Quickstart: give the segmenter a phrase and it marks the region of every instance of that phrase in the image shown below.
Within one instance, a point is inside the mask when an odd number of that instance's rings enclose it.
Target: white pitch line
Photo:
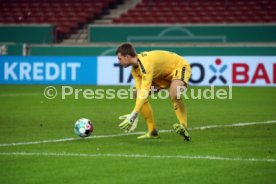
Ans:
[[[43,152],[39,153],[35,152],[0,152],[0,155],[5,156],[48,156],[69,157],[115,157],[136,158],[145,158],[150,159],[148,158],[157,159],[192,159],[211,160],[232,161],[241,161],[262,162],[276,162],[276,160],[271,158],[272,159],[266,158],[250,158],[232,157],[210,156],[206,156],[200,155],[196,156],[188,155],[151,155],[131,154],[95,154],[75,153],[51,153]]]
[[[201,130],[217,128],[232,127],[250,126],[254,125],[265,124],[271,124],[276,123],[276,120],[269,120],[271,121],[255,122],[236,123],[225,125],[214,125],[204,126],[191,128],[188,130]],[[37,141],[27,142],[7,143],[0,144],[0,147],[16,146],[25,145],[31,145],[38,144],[49,143],[64,142],[78,140],[82,139],[84,138],[62,138],[64,139],[48,140]],[[84,139],[92,139],[106,138],[119,137],[131,135],[139,135],[145,133],[143,132],[132,132],[134,133],[116,134],[104,135],[92,136]],[[158,132],[172,132],[172,130],[161,130]]]
[[[251,122],[237,123],[222,125],[213,125],[198,127],[191,128],[191,130],[202,130],[214,128],[232,127],[235,127],[248,126],[262,124],[271,124],[276,123],[276,120],[268,120],[270,121],[256,122]]]

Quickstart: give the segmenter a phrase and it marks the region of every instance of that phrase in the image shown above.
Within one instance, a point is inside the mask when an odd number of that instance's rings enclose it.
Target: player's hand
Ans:
[[[138,122],[138,114],[137,112],[133,112],[130,114],[124,115],[119,117],[119,119],[124,120],[123,122],[118,125],[120,129],[124,130],[127,133],[134,131],[136,129]]]

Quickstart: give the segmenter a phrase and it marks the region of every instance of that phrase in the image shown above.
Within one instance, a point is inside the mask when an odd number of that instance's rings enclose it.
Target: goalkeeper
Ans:
[[[179,122],[179,123],[173,125],[174,131],[184,137],[184,140],[189,141],[190,137],[187,128],[187,112],[183,102],[179,93],[179,89],[186,89],[188,85],[188,81],[191,75],[191,69],[188,62],[180,56],[174,53],[166,51],[156,50],[137,54],[133,46],[128,43],[124,43],[117,48],[116,53],[120,64],[124,67],[132,66],[132,76],[134,77],[137,94],[135,106],[131,114],[119,118],[125,120],[118,126],[127,132],[133,131],[136,127],[140,113],[145,119],[148,129],[147,133],[138,137],[138,139],[159,138],[159,135],[154,120],[151,106],[148,100],[148,96],[152,85],[161,89],[169,89],[169,95]]]

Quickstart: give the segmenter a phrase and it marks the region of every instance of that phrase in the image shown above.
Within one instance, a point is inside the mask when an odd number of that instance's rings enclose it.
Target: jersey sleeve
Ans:
[[[137,72],[136,72],[134,68],[132,68],[131,73],[135,81],[135,86],[136,90],[139,90],[141,87],[141,80],[142,82],[141,76],[139,76]]]
[[[144,64],[140,61],[138,61],[139,67],[140,67],[142,76],[141,75],[140,82],[140,86],[138,86],[137,90],[137,94],[136,103],[133,111],[137,112],[141,112],[140,111],[144,103],[147,101],[151,86],[153,78],[153,68],[152,64],[149,63],[151,62],[144,62],[147,64]],[[139,85],[138,82],[137,84]]]

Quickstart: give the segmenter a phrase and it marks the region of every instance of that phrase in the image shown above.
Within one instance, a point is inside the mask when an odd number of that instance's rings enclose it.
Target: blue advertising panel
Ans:
[[[93,85],[97,84],[97,57],[42,57],[0,57],[0,84],[82,84]]]

